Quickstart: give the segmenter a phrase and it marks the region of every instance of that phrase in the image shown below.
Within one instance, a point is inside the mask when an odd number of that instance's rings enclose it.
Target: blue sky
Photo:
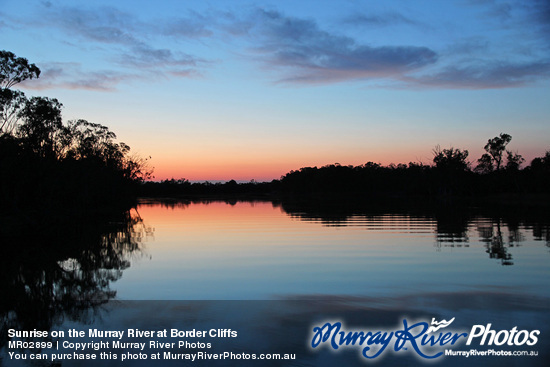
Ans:
[[[265,2],[241,1],[85,1],[0,1],[0,47],[37,64],[42,70],[41,78],[19,85],[27,94],[57,97],[64,105],[65,119],[81,118],[108,126],[141,156],[151,156],[157,179],[183,177],[195,180],[265,180],[279,177],[291,169],[337,162],[341,164],[431,162],[433,146],[468,148],[472,162],[479,158],[486,141],[504,131],[514,137],[509,146],[530,160],[550,149],[550,1],[287,1]]]

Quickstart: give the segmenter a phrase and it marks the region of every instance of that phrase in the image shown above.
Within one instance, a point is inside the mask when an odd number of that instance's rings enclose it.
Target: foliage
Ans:
[[[487,153],[483,154],[481,158],[477,160],[477,165],[474,171],[481,173],[486,174],[503,169],[510,171],[517,171],[526,160],[518,153],[506,149],[506,146],[510,143],[512,139],[511,135],[502,133],[499,136],[489,139],[487,143],[484,147]],[[506,151],[506,159],[504,159],[504,154]]]
[[[293,171],[270,183],[238,183],[232,180],[224,184],[192,183],[186,180],[167,180],[159,183],[143,182],[152,177],[147,160],[130,154],[130,146],[116,140],[116,135],[105,126],[80,119],[62,123],[62,105],[56,98],[40,97],[27,98],[22,92],[9,88],[25,80],[39,77],[40,71],[35,65],[6,51],[0,51],[0,171],[11,180],[0,180],[0,198],[11,208],[31,207],[37,203],[45,207],[87,208],[116,202],[122,198],[132,198],[137,193],[158,195],[253,194],[262,195],[274,192],[294,195],[333,194],[391,195],[395,196],[412,195],[481,195],[490,193],[530,191],[548,191],[547,185],[533,182],[548,182],[550,169],[550,151],[544,157],[536,158],[527,169],[520,169],[525,160],[520,154],[506,149],[513,137],[503,133],[487,141],[485,152],[472,173],[467,151],[456,148],[441,149],[438,145],[433,151],[433,167],[419,163],[381,165],[372,161],[358,166],[344,166],[337,163],[320,167],[306,167]]]
[[[503,156],[505,150],[507,146],[513,138],[509,135],[502,132],[499,136],[489,139],[487,143],[484,148],[489,155],[492,159],[492,165],[494,162],[495,168],[497,171],[501,168]]]
[[[34,64],[29,64],[28,60],[23,58],[18,58],[11,52],[0,50],[0,135],[6,133],[12,133],[20,110],[25,104],[26,99],[24,94],[20,91],[11,90],[11,87],[25,80],[29,79],[38,78],[40,74],[39,68]]]
[[[57,157],[62,144],[60,137],[63,128],[61,111],[62,105],[58,100],[44,97],[34,97],[26,101],[20,115],[21,123],[17,129],[16,136],[20,138],[22,146],[26,149],[29,149],[41,157]]]
[[[29,64],[27,59],[15,56],[12,52],[0,50],[0,88],[4,88],[8,89],[21,82],[28,79],[38,78],[40,74],[40,69],[34,64]]]
[[[336,197],[338,201],[366,199],[370,201],[378,199],[398,199],[415,197],[448,198],[453,196],[466,197],[482,197],[486,195],[509,193],[531,193],[549,192],[550,188],[547,184],[550,180],[550,150],[544,157],[536,158],[526,169],[520,169],[523,158],[519,154],[508,151],[506,169],[494,170],[493,159],[487,152],[478,161],[486,165],[479,164],[473,172],[467,159],[468,151],[456,148],[442,149],[438,145],[434,150],[434,165],[430,166],[419,163],[381,165],[372,161],[358,166],[334,164],[317,167],[304,167],[288,172],[276,181],[259,183],[255,182],[238,183],[233,180],[223,183],[192,183],[185,179],[172,179],[159,182],[146,182],[140,186],[140,194],[146,196],[169,197],[173,198],[208,197],[214,195],[247,195],[251,197],[262,197],[269,196],[279,198],[289,196],[300,198],[314,197],[316,199]]]
[[[478,162],[477,167],[476,165],[475,171],[481,173],[487,173],[485,174],[492,172],[494,169],[493,162],[493,158],[488,153],[484,153],[481,157],[477,162]]]
[[[535,158],[532,160],[530,165],[524,169],[520,171],[523,174],[527,175],[527,179],[530,184],[529,191],[538,192],[550,192],[550,185],[547,183],[550,182],[550,150],[546,151],[544,156]]]
[[[148,167],[147,160],[130,154],[130,147],[124,143],[115,141],[116,135],[105,126],[82,120],[69,121],[65,126],[62,119],[62,105],[56,98],[40,97],[27,98],[22,92],[9,89],[14,85],[24,80],[36,78],[40,75],[40,70],[25,59],[16,57],[10,52],[0,51],[0,83],[2,87],[0,97],[2,112],[0,123],[0,170],[11,180],[0,180],[0,198],[13,210],[25,210],[40,207],[44,210],[63,210],[80,211],[112,204],[131,199],[135,195],[137,184],[151,177],[151,171]]]
[[[8,340],[6,330],[12,328],[23,330],[38,328],[42,330],[49,330],[55,325],[66,320],[85,322],[91,322],[96,310],[116,295],[116,291],[111,289],[111,283],[121,277],[124,269],[130,267],[130,260],[142,252],[141,239],[151,234],[151,228],[145,225],[140,216],[128,211],[113,211],[86,220],[70,217],[57,218],[53,223],[48,222],[48,218],[38,218],[38,223],[23,223],[11,220],[10,226],[1,233],[4,246],[0,246],[0,291],[3,295],[0,301],[0,348],[6,346]]]
[[[525,159],[519,154],[517,152],[507,151],[507,158],[506,169],[509,170],[519,170],[520,166],[525,162]]]
[[[468,150],[464,150],[456,149],[452,147],[448,149],[441,150],[439,145],[433,150],[434,156],[433,161],[435,165],[438,169],[442,169],[452,171],[467,171],[469,168],[469,162],[466,160],[469,154]]]
[[[550,171],[550,150],[545,152],[545,156],[541,157],[538,157],[532,160],[530,168],[533,170],[542,171]]]
[[[0,88],[0,135],[5,134],[12,134],[16,125],[20,113],[25,104],[26,100],[24,93],[20,91],[7,89],[8,88]]]

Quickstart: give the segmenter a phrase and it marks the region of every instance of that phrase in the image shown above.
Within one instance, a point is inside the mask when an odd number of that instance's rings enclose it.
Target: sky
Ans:
[[[182,1],[174,0],[64,1],[0,0],[0,50],[7,50],[36,64],[42,71],[39,79],[29,80],[16,86],[28,95],[55,97],[62,103],[64,120],[82,119],[108,126],[136,154],[149,159],[156,180],[185,178],[194,181],[268,181],[302,167],[331,164],[360,165],[370,161],[384,165],[413,162],[431,164],[434,147],[467,149],[474,166],[487,140],[504,132],[513,136],[508,148],[524,156],[528,162],[550,149],[550,0],[520,0],[318,1]]]

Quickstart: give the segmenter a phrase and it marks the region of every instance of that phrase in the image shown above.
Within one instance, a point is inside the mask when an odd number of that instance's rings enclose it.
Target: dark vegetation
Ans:
[[[0,340],[0,349],[6,345],[8,340],[8,329],[25,330],[48,330],[66,320],[78,321],[85,324],[92,321],[103,305],[116,296],[116,291],[111,289],[111,283],[121,278],[123,271],[131,265],[129,261],[143,254],[141,243],[144,237],[151,235],[152,229],[146,226],[136,212],[120,211],[115,215],[110,214],[109,218],[98,216],[85,220],[75,221],[70,225],[57,225],[55,230],[37,230],[33,228],[22,228],[17,236],[1,237],[3,242],[0,248]]]
[[[64,124],[62,120],[62,105],[57,99],[45,97],[27,97],[23,92],[13,89],[19,82],[40,77],[39,68],[10,52],[0,51],[0,220],[0,294],[0,349],[7,343],[7,329],[14,328],[20,330],[47,330],[66,319],[86,322],[93,319],[95,310],[115,296],[109,285],[120,278],[124,269],[130,267],[130,259],[141,252],[140,241],[150,232],[137,213],[131,214],[130,209],[135,203],[139,186],[143,180],[150,177],[144,160],[130,155],[130,149],[126,144],[115,141],[116,137],[107,127],[82,120],[70,121]]]
[[[307,221],[318,221],[327,226],[346,226],[350,220],[354,222],[374,222],[388,215],[392,217],[401,216],[434,220],[436,247],[470,247],[469,232],[475,230],[486,249],[488,256],[506,266],[515,264],[508,248],[521,246],[528,232],[537,241],[542,241],[550,248],[550,213],[547,206],[519,205],[512,205],[502,200],[486,205],[473,206],[467,201],[448,202],[423,200],[397,200],[371,201],[366,205],[360,201],[351,201],[311,200],[305,201],[283,200],[273,205],[279,205],[283,211],[292,217]]]
[[[457,196],[480,197],[489,195],[509,193],[548,193],[550,188],[547,183],[550,176],[550,150],[544,157],[535,159],[530,167],[520,170],[516,160],[508,160],[505,168],[499,167],[494,159],[484,168],[471,170],[467,160],[468,152],[452,148],[441,150],[437,147],[434,151],[433,166],[414,163],[384,166],[371,162],[358,166],[342,166],[337,164],[316,168],[307,167],[287,174],[281,178],[281,188],[284,192],[295,193],[349,193],[373,196],[399,196],[403,197],[418,196],[440,197],[449,196]]]
[[[433,151],[433,164],[412,163],[385,166],[372,162],[357,166],[334,164],[321,167],[306,167],[287,173],[278,180],[260,183],[238,183],[233,180],[225,183],[192,183],[184,179],[177,180],[173,179],[160,182],[143,182],[140,193],[143,196],[179,197],[232,195],[237,196],[252,195],[276,198],[285,197],[336,199],[341,200],[347,198],[354,200],[366,199],[411,198],[430,198],[434,199],[457,198],[480,199],[505,195],[540,197],[550,194],[550,150],[543,157],[535,158],[527,168],[520,168],[525,160],[518,153],[506,150],[506,145],[512,140],[509,134],[501,134],[493,139],[489,139],[485,147],[486,152],[478,161],[474,169],[468,159],[469,151],[454,148],[442,149],[438,146]]]
[[[62,105],[57,99],[45,97],[27,98],[23,92],[13,89],[19,82],[40,77],[40,69],[34,65],[8,51],[0,51],[0,200],[2,204],[0,214],[27,218],[34,221],[55,217],[88,215],[111,207],[126,206],[135,199],[139,183],[150,176],[143,159],[131,156],[129,146],[115,141],[116,137],[107,127],[82,120],[69,121],[65,125],[62,120]],[[48,213],[44,218],[39,216]]]
[[[0,51],[0,173],[0,198],[3,204],[4,213],[25,213],[30,210],[45,213],[79,214],[96,211],[109,206],[128,205],[138,196],[157,197],[205,197],[228,196],[254,198],[260,197],[339,198],[367,199],[380,198],[482,198],[501,195],[546,195],[550,193],[550,151],[532,161],[526,168],[522,168],[525,160],[519,153],[506,149],[513,137],[503,133],[487,141],[484,154],[473,165],[468,159],[469,151],[454,148],[442,149],[438,146],[433,150],[433,164],[412,163],[385,166],[372,162],[357,166],[329,165],[321,167],[306,167],[287,173],[277,181],[238,183],[234,180],[224,183],[192,183],[184,179],[153,182],[145,160],[130,155],[130,149],[126,144],[116,142],[116,136],[107,127],[81,120],[62,122],[62,104],[54,98],[42,97],[27,98],[22,92],[12,88],[20,82],[40,77],[40,70],[35,65],[6,51]]]
[[[0,338],[0,349],[7,343],[7,328],[47,330],[65,320],[90,322],[99,308],[116,295],[109,285],[120,278],[124,270],[130,266],[130,259],[142,253],[140,242],[153,231],[144,224],[136,210],[132,216],[129,210],[138,196],[214,198],[221,197],[231,202],[243,199],[269,199],[291,216],[305,220],[320,219],[325,225],[340,225],[351,217],[373,218],[389,212],[436,218],[438,246],[457,246],[467,242],[468,227],[480,214],[492,219],[490,225],[480,224],[478,229],[486,245],[488,255],[509,266],[514,262],[506,248],[521,243],[520,227],[532,228],[533,236],[550,244],[550,220],[547,209],[519,208],[504,208],[494,205],[473,209],[465,200],[449,209],[441,198],[478,198],[506,194],[532,195],[537,203],[548,203],[539,199],[550,193],[550,151],[523,168],[524,159],[517,153],[506,149],[512,138],[505,133],[487,141],[484,154],[473,169],[466,150],[434,148],[433,165],[414,163],[385,166],[371,162],[358,166],[329,165],[322,167],[305,167],[270,182],[192,183],[184,179],[153,182],[145,160],[131,155],[128,145],[116,141],[116,136],[107,127],[82,120],[62,122],[62,104],[54,98],[28,96],[12,87],[23,81],[38,78],[41,72],[35,65],[6,51],[0,51],[0,232]],[[518,234],[505,239],[501,227]],[[425,197],[439,199],[434,207]]]

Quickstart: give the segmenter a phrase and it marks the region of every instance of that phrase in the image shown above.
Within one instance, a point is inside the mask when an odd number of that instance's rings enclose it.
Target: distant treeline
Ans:
[[[116,141],[116,135],[106,127],[83,120],[74,120],[63,124],[61,112],[63,106],[57,99],[45,97],[27,98],[24,93],[13,88],[17,83],[40,77],[39,68],[10,52],[0,50],[0,203],[0,214],[8,215],[19,214],[28,216],[29,211],[44,213],[82,214],[111,206],[125,206],[140,196],[163,197],[208,196],[278,197],[283,196],[314,197],[324,196],[385,197],[422,196],[436,197],[455,196],[482,196],[506,193],[550,193],[550,151],[532,161],[526,168],[521,168],[525,160],[520,154],[506,149],[513,137],[503,133],[487,141],[484,148],[486,153],[473,164],[468,159],[468,151],[454,148],[443,149],[436,147],[433,151],[434,158],[431,164],[412,163],[384,166],[371,162],[358,166],[328,165],[321,167],[306,167],[287,173],[279,179],[268,182],[238,183],[234,180],[224,183],[192,183],[185,179],[173,179],[160,182],[146,181],[152,177],[145,160],[131,155],[128,145]]]
[[[171,179],[158,182],[150,181],[143,182],[140,186],[139,195],[150,197],[171,197],[175,198],[185,196],[214,196],[237,195],[245,196],[250,199],[256,196],[265,196],[272,193],[276,188],[278,181],[266,182],[257,182],[237,183],[234,179],[224,183],[218,182],[214,183],[210,182],[191,182],[186,179]]]
[[[39,218],[32,214],[70,215],[90,213],[111,206],[127,203],[136,197],[139,182],[149,177],[143,160],[130,155],[130,148],[125,144],[115,142],[116,136],[107,127],[82,120],[69,121],[66,125],[62,121],[62,105],[57,99],[45,97],[27,98],[23,92],[12,88],[21,81],[40,77],[40,69],[34,65],[8,51],[0,51],[0,200],[2,204],[0,213],[31,218],[36,221],[42,221],[48,217]]]
[[[284,193],[300,194],[315,193],[346,193],[370,195],[425,196],[481,196],[508,193],[550,193],[550,151],[543,157],[535,159],[532,164],[524,169],[517,167],[508,167],[488,170],[472,169],[466,161],[458,162],[454,160],[455,155],[465,152],[452,148],[435,154],[433,166],[414,163],[385,166],[370,162],[359,166],[342,166],[337,164],[320,167],[308,167],[287,173],[280,180],[280,190]],[[450,154],[450,158],[441,156]]]
[[[357,166],[334,164],[318,167],[306,167],[287,173],[278,180],[260,183],[238,183],[233,180],[225,183],[192,183],[184,179],[177,180],[173,179],[160,182],[144,182],[141,187],[140,195],[147,196],[225,195],[242,195],[246,194],[280,196],[298,196],[302,197],[336,195],[343,195],[369,197],[386,197],[425,196],[430,197],[463,196],[480,197],[488,195],[511,193],[550,193],[550,150],[543,157],[535,158],[527,168],[520,169],[523,159],[519,154],[507,151],[505,148],[512,137],[506,134],[501,135],[489,140],[485,148],[487,152],[477,161],[477,165],[472,169],[472,165],[467,159],[469,151],[452,148],[447,149],[435,148],[433,161],[430,165],[414,163],[384,166],[371,162]]]

